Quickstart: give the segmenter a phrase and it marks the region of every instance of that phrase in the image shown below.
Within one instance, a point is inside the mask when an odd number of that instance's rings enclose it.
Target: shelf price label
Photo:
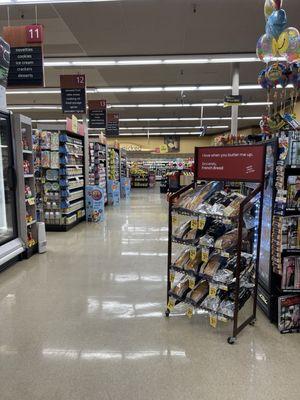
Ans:
[[[192,220],[191,221],[191,229],[197,229],[198,227],[198,221],[194,219]]]
[[[172,215],[172,224],[177,224],[178,223],[178,219],[177,215]]]
[[[210,284],[209,289],[209,296],[213,298],[215,298],[217,294],[218,287],[216,285]]]
[[[216,315],[212,314],[210,314],[209,318],[210,326],[213,326],[211,327],[216,328],[217,326],[217,324],[218,320]]]
[[[208,262],[209,258],[209,249],[207,248],[202,248],[201,253],[201,258],[203,262]]]
[[[194,289],[196,280],[195,277],[189,277],[189,287],[190,289]]]
[[[206,222],[206,218],[204,217],[200,217],[198,221],[198,228],[199,230],[203,230],[204,227]]]
[[[186,312],[186,314],[188,318],[192,318],[194,311],[193,307],[190,306],[190,308],[189,306]]]
[[[192,247],[190,249],[190,258],[191,260],[195,260],[196,256],[196,248]]]
[[[173,270],[171,270],[169,276],[170,282],[173,283],[175,279],[175,271]]]
[[[173,311],[175,306],[175,299],[171,297],[170,296],[167,307],[169,311]]]

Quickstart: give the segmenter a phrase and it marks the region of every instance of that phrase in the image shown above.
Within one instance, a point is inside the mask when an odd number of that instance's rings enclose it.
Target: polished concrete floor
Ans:
[[[230,346],[225,342],[230,328],[221,324],[215,329],[209,327],[207,317],[197,316],[189,320],[186,316],[164,317],[166,290],[167,221],[165,201],[156,191],[134,190],[131,200],[122,202],[121,206],[107,210],[106,222],[101,224],[81,224],[68,233],[48,233],[48,252],[17,264],[0,274],[0,400],[163,400],[167,399],[188,400],[299,400],[300,348],[300,334],[282,335],[259,312],[257,326],[247,328],[240,336],[236,345]]]

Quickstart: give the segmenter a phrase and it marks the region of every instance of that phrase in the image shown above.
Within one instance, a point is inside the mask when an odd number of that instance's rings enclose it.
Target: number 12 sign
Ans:
[[[42,43],[43,41],[43,27],[44,26],[35,24],[36,25],[29,25],[25,27],[26,35],[26,39],[27,43]]]

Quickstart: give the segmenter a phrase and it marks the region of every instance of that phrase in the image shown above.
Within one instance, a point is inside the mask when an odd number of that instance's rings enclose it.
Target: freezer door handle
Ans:
[[[7,168],[7,183],[10,190],[15,190],[17,186],[17,175],[14,167],[12,166],[11,166]]]

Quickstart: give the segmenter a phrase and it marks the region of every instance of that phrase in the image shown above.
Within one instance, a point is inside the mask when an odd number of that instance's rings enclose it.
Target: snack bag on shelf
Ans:
[[[186,296],[189,291],[190,291],[189,286],[189,281],[188,277],[182,277],[175,287],[171,289],[170,294],[171,295],[179,299],[183,300]]]
[[[190,260],[190,252],[188,248],[186,248],[181,252],[174,262],[174,266],[178,267],[176,268],[180,268],[184,269],[185,264]]]

